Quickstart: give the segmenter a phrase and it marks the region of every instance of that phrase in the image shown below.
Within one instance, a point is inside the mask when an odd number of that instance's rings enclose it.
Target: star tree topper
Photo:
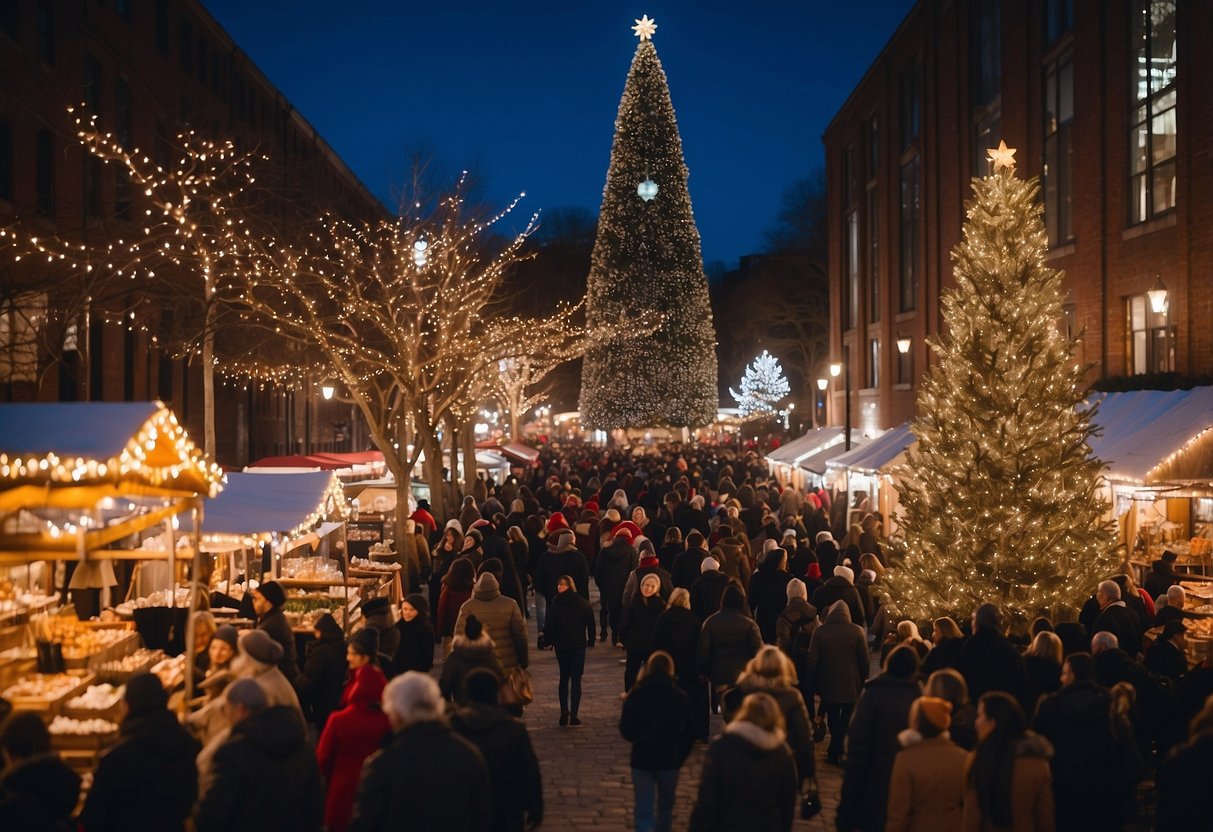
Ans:
[[[655,21],[649,18],[646,13],[641,19],[635,19],[636,26],[632,27],[635,34],[642,41],[651,40],[657,28]]]
[[[1016,149],[1007,147],[1004,140],[1000,140],[999,147],[988,149],[988,158],[993,164],[993,170],[996,172],[1003,167],[1013,170],[1015,166],[1014,154],[1016,153]]]

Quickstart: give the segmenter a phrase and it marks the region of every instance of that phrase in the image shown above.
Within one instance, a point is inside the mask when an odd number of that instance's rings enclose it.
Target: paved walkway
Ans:
[[[546,809],[543,828],[557,830],[632,830],[633,800],[629,761],[630,746],[618,733],[623,675],[623,652],[601,643],[588,652],[580,715],[585,725],[579,728],[562,728],[558,726],[559,708],[557,699],[558,669],[553,651],[535,651],[536,629],[534,617],[529,620],[532,674],[536,699],[526,710],[525,718],[542,768]],[[825,810],[814,820],[795,822],[795,830],[832,830],[841,784],[841,770],[824,763],[825,743],[818,744],[817,773]],[[679,780],[674,829],[686,830],[696,795],[706,747],[697,744],[683,767]],[[712,736],[719,735],[723,726],[719,717],[713,717]]]

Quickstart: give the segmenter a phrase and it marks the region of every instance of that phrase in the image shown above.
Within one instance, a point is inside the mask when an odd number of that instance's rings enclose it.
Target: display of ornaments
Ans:
[[[126,687],[122,685],[116,686],[104,683],[97,685],[90,685],[85,692],[67,701],[66,706],[70,708],[82,710],[107,710],[120,703]]]
[[[384,573],[400,571],[401,567],[399,563],[393,562],[385,562],[355,557],[351,559],[351,567],[366,571],[384,572]]]

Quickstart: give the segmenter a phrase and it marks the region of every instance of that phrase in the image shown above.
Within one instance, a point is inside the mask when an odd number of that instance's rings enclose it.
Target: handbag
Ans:
[[[516,667],[507,673],[499,692],[499,705],[518,708],[524,707],[533,701],[533,693],[530,674],[525,668]]]
[[[807,782],[807,786],[805,790],[802,794],[800,809],[800,815],[801,819],[810,819],[820,814],[823,808],[816,780],[815,778],[809,778]]]

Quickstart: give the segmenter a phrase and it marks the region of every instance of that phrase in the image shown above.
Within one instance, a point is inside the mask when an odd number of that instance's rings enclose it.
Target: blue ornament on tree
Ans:
[[[646,179],[639,184],[637,188],[637,192],[641,199],[647,202],[653,199],[656,195],[658,191],[658,185],[646,176]]]

